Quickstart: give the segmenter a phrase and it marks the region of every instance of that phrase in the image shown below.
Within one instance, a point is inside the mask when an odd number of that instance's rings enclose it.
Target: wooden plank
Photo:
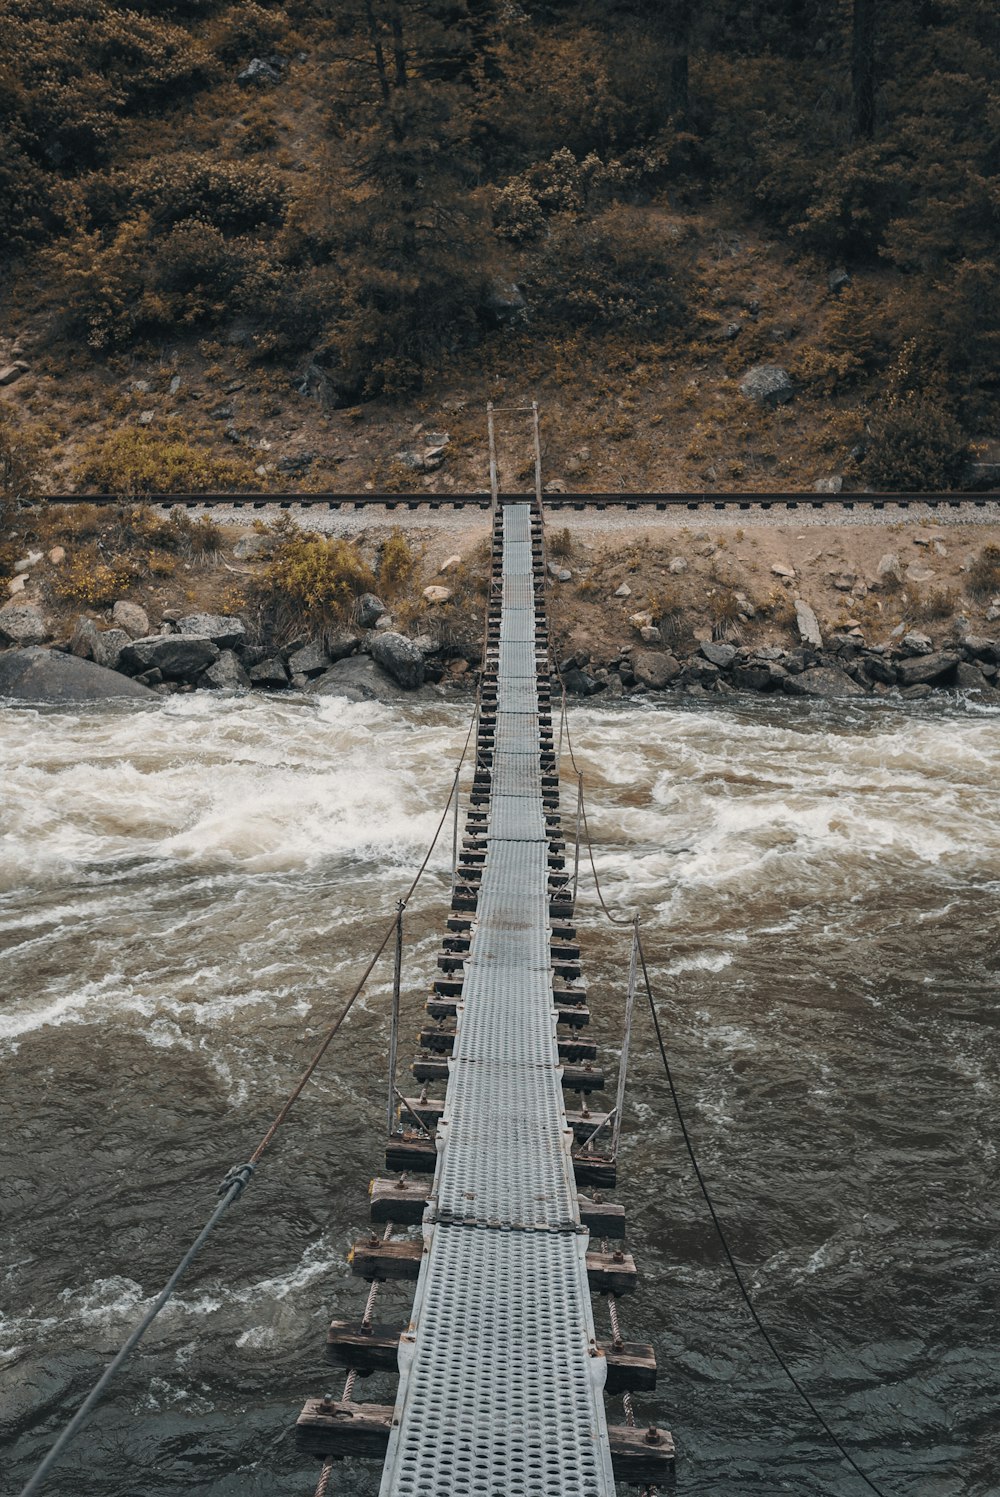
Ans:
[[[456,1033],[454,1026],[445,1026],[438,1027],[424,1027],[419,1034],[419,1042],[423,1048],[439,1053],[452,1054]],[[558,1039],[557,1044],[559,1057],[562,1062],[580,1062],[596,1060],[597,1048],[595,1043],[576,1038]]]
[[[425,1244],[421,1239],[410,1239],[387,1242],[376,1236],[356,1243],[349,1254],[349,1262],[353,1273],[368,1280],[386,1281],[391,1280],[412,1281],[417,1278]]]
[[[413,1281],[417,1278],[425,1248],[422,1239],[386,1242],[375,1237],[356,1243],[349,1256],[352,1273],[369,1280],[388,1280]],[[612,1253],[587,1252],[586,1257],[588,1277],[592,1292],[626,1294],[634,1291],[637,1283],[637,1270],[631,1254],[619,1250]]]
[[[590,1021],[590,1013],[588,1008],[582,1005],[567,1007],[556,1004],[557,1023],[573,1027],[585,1027]],[[455,1018],[457,1012],[457,1004],[456,1000],[436,997],[426,1001],[425,1008],[429,1016],[435,1019]]]
[[[333,1320],[329,1326],[326,1345],[327,1360],[333,1364],[348,1369],[352,1368],[365,1375],[377,1371],[397,1371],[397,1355],[399,1339],[406,1326],[398,1323],[375,1324],[365,1327],[359,1322]]]
[[[588,1252],[586,1256],[588,1277],[592,1291],[596,1293],[612,1293],[620,1295],[634,1292],[637,1287],[637,1269],[632,1255],[622,1250],[616,1250],[610,1253]]]
[[[565,1090],[590,1093],[604,1090],[607,1083],[603,1069],[589,1065],[563,1065],[562,1085]],[[411,1070],[414,1078],[422,1083],[448,1080],[448,1064],[446,1060],[430,1059],[419,1057],[412,1063]]]
[[[627,1426],[609,1426],[608,1430],[615,1477],[619,1482],[637,1485],[651,1484],[662,1485],[670,1482],[675,1470],[675,1449],[673,1439],[669,1432],[654,1428],[631,1428]]]
[[[415,1116],[427,1127],[434,1131],[443,1113],[444,1099],[432,1099],[422,1100],[418,1097],[404,1097],[405,1107],[401,1104],[400,1112],[411,1118]],[[609,1115],[603,1112],[584,1112],[566,1109],[567,1124],[571,1127],[578,1142],[584,1142],[601,1124],[605,1123]]]
[[[428,1188],[426,1181],[396,1180],[374,1178],[369,1186],[371,1220],[379,1223],[396,1222],[403,1224],[413,1224],[421,1222],[427,1204]]]
[[[424,1179],[400,1181],[392,1179],[374,1179],[370,1185],[371,1219],[382,1224],[392,1221],[402,1224],[419,1224],[422,1220],[431,1190],[425,1174]],[[596,1237],[619,1240],[624,1238],[626,1229],[625,1206],[580,1194],[578,1198],[582,1224]]]
[[[347,1458],[384,1460],[394,1413],[392,1405],[368,1404],[318,1399],[308,1399],[296,1423],[296,1444],[300,1451],[322,1458],[342,1459]]]
[[[326,1347],[327,1358],[333,1365],[354,1369],[363,1375],[378,1371],[395,1372],[398,1366],[398,1343],[406,1325],[400,1322],[363,1326],[360,1321],[333,1320],[329,1326]],[[652,1346],[642,1343],[623,1343],[618,1346],[598,1342],[599,1353],[605,1357],[607,1368],[606,1393],[613,1394],[629,1391],[638,1392],[655,1390],[657,1367]]]
[[[653,1346],[643,1343],[622,1342],[618,1345],[599,1343],[599,1348],[605,1356],[607,1365],[607,1375],[605,1390],[608,1394],[651,1391],[655,1389],[657,1380],[657,1367]]]
[[[582,1194],[578,1194],[581,1221],[589,1230],[594,1237],[616,1239],[624,1239],[626,1230],[626,1216],[625,1207],[618,1203],[606,1202],[598,1196],[592,1197]]]

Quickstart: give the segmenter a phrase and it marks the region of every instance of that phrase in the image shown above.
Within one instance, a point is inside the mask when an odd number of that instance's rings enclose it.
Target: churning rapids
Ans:
[[[667,1034],[701,1160],[764,1319],[845,1442],[892,1497],[983,1497],[1000,1492],[996,1133],[1000,1083],[996,1004],[1000,889],[1000,714],[957,703],[817,705],[755,702],[721,708],[575,709],[570,720],[587,776],[598,866],[615,906],[641,909]],[[0,710],[0,920],[3,1228],[0,1437],[6,1450],[4,1492],[16,1491],[211,1210],[222,1174],[250,1152],[392,910],[434,829],[467,723],[461,708],[196,696],[138,709]],[[304,1397],[341,1387],[322,1357],[327,1319],[359,1315],[365,1293],[344,1258],[366,1226],[367,1180],[381,1168],[389,966],[384,967],[244,1199],[230,1214],[52,1484],[94,1496],[309,1497],[317,1468],[295,1453],[292,1426]],[[642,1287],[622,1308],[626,1336],[655,1342],[661,1390],[637,1405],[678,1437],[680,1494],[861,1494],[862,1486],[830,1449],[771,1361],[736,1297],[694,1186],[652,1047],[648,1014],[638,1013],[620,1180]],[[613,1074],[625,986],[627,937],[604,926],[585,874],[578,911],[601,1059]],[[445,836],[408,917],[404,1041],[416,1036],[446,914],[451,836]],[[371,1464],[336,1471],[330,1491],[370,1497],[379,1481]],[[392,1320],[410,1292],[388,1289],[378,1318]],[[384,1401],[391,1384],[375,1377],[360,1396]]]

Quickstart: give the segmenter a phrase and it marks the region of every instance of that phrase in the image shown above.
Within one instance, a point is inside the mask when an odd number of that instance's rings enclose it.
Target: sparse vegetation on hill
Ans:
[[[341,487],[385,467],[392,452],[353,453],[336,468],[314,449],[350,432],[340,411],[368,402],[375,445],[391,443],[396,410],[411,419],[457,385],[473,401],[531,383],[560,409],[561,435],[552,452],[593,488],[609,466],[632,469],[634,487],[665,482],[664,441],[677,486],[805,484],[823,468],[849,469],[850,483],[896,488],[960,483],[970,438],[995,432],[1000,295],[994,260],[997,237],[995,90],[1000,20],[987,0],[927,6],[904,0],[825,7],[801,0],[748,9],[729,0],[573,0],[290,0],[285,4],[198,0],[161,6],[134,0],[8,0],[0,26],[0,226],[11,274],[0,308],[0,336],[29,354],[31,367],[2,397],[29,412],[58,411],[58,451],[81,484],[114,481],[76,453],[152,407],[150,441],[173,442],[169,423],[181,416],[192,447],[231,442],[227,483],[274,481],[273,433],[300,430],[313,455],[296,477]],[[794,406],[759,418],[735,385],[755,363],[785,367],[795,386]],[[236,372],[244,383],[233,417],[211,414]],[[130,399],[129,375],[138,365],[149,388]]]

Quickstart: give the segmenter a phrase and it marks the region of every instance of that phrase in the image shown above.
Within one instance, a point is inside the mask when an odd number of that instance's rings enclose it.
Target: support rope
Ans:
[[[858,1464],[833,1430],[780,1351],[757,1311],[731,1249],[724,1229],[700,1167],[674,1081],[660,1027],[640,934],[638,913],[623,918],[613,914],[606,903],[595,863],[592,840],[587,820],[583,773],[576,760],[569,728],[566,688],[557,661],[552,661],[562,692],[562,707],[560,723],[560,759],[564,730],[571,764],[578,780],[578,825],[582,824],[595,889],[601,908],[609,922],[619,927],[634,924],[635,931],[633,955],[637,952],[658,1045],[675,1113],[695,1176],[729,1267],[753,1322],[776,1362],[838,1452],[869,1490],[879,1497],[887,1496]],[[544,507],[540,498],[539,505],[542,516],[543,551],[544,556]],[[631,1414],[631,1397],[626,1393],[626,1418]],[[612,1325],[617,1328],[617,1313],[612,1313]]]
[[[39,1492],[56,1462],[86,1422],[108,1386],[169,1300],[182,1277],[228,1209],[239,1197],[252,1177],[257,1166],[319,1065],[363,990],[382,953],[397,930],[402,913],[425,873],[446,821],[453,800],[458,794],[459,780],[478,717],[479,693],[462,751],[440,819],[422,862],[357,984],[335,1020],[329,1027],[305,1069],[247,1162],[230,1170],[218,1191],[223,1197],[149,1309],[134,1329],[20,1492],[19,1497],[32,1497]]]

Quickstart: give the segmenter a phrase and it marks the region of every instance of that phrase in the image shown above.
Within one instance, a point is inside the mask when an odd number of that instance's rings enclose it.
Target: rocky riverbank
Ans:
[[[461,697],[477,683],[488,558],[487,521],[482,517],[402,532],[365,516],[354,518],[355,533],[325,538],[274,525],[211,527],[212,547],[203,555],[190,547],[206,521],[163,522],[132,512],[102,520],[96,543],[80,531],[81,516],[52,512],[22,537],[0,621],[0,694],[35,701],[91,700],[104,695],[170,694],[195,690],[299,691],[390,701],[416,691]],[[571,529],[549,527],[548,584],[553,651],[570,694],[618,699],[655,691],[699,696],[743,692],[830,697],[899,694],[915,700],[939,689],[974,693],[982,701],[1000,701],[1000,540],[996,526],[920,524],[814,528],[798,517],[794,526],[760,523],[692,532],[686,525],[580,515]],[[289,609],[289,589],[311,586],[317,569],[328,585],[347,589],[347,601],[315,623],[305,608]],[[90,581],[119,575],[133,578],[126,592],[93,606]]]
[[[111,628],[99,628],[92,619],[80,615],[70,640],[43,650],[23,607],[18,620],[21,638],[0,657],[0,694],[25,701],[54,702],[212,690],[304,691],[356,700],[393,701],[431,686],[442,696],[466,694],[478,679],[479,654],[467,642],[460,650],[425,633],[412,637],[380,623],[391,621],[382,601],[370,593],[357,601],[354,624],[318,639],[300,639],[280,648],[253,642],[243,618],[202,613],[165,618],[154,633],[142,608],[123,601],[114,608]],[[604,694],[611,700],[667,691],[693,697],[749,692],[827,698],[898,695],[907,700],[921,699],[936,689],[967,692],[987,702],[1000,702],[1000,637],[968,634],[944,640],[913,630],[892,645],[867,646],[857,634],[833,634],[824,641],[812,610],[800,602],[797,616],[803,641],[792,649],[705,639],[690,654],[654,646],[647,640],[626,644],[604,662],[581,650],[560,659],[559,670],[568,693],[582,698]],[[0,628],[10,637],[14,611],[9,603],[0,613]],[[659,632],[639,616],[632,622],[641,636]]]

